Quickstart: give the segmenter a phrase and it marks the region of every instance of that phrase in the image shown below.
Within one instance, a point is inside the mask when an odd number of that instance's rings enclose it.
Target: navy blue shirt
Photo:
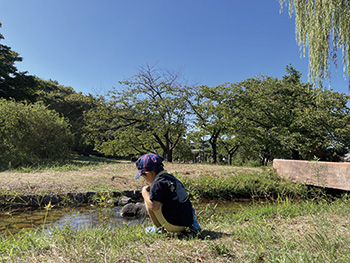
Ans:
[[[162,212],[166,220],[170,223],[174,225],[181,226],[191,226],[193,223],[193,217],[192,206],[187,192],[183,185],[178,179],[171,175],[165,172],[157,176],[155,180],[151,185],[150,192],[150,200],[157,201],[162,203]]]

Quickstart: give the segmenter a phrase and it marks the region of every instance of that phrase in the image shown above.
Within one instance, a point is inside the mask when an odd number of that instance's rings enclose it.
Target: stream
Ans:
[[[60,229],[65,226],[69,225],[71,229],[77,229],[87,227],[112,227],[136,224],[141,224],[144,219],[142,218],[123,218],[120,214],[121,207],[82,206],[78,207],[73,207],[53,208],[48,211],[44,209],[28,210],[23,210],[4,212],[0,213],[0,234],[6,233],[10,233],[14,234],[22,230],[32,231],[42,229],[46,231],[49,231],[53,229]],[[197,213],[212,213],[213,211],[223,213],[235,213],[246,206],[251,204],[251,201],[236,201],[232,202],[214,201],[209,201],[205,202],[199,202],[193,203]]]

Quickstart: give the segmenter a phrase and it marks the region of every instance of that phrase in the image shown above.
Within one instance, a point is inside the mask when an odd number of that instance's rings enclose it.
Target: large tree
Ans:
[[[329,71],[332,60],[336,65],[339,48],[342,52],[342,60],[344,68],[344,76],[347,70],[348,77],[350,77],[350,69],[349,65],[350,53],[350,1],[346,0],[280,0],[281,8],[285,2],[289,2],[289,12],[290,17],[295,9],[295,14],[297,41],[304,56],[308,48],[309,64],[309,70],[313,84],[314,83],[331,75]]]
[[[301,74],[292,67],[287,67],[288,74],[281,80],[268,77],[263,77],[259,79],[250,79],[240,83],[244,91],[241,100],[242,125],[239,134],[243,148],[258,150],[262,163],[265,164],[275,158],[311,159],[315,156],[321,159],[330,160],[335,158],[339,149],[349,145],[349,109],[347,105],[349,97],[344,94],[322,89],[313,89],[307,84],[302,84],[300,80]]]
[[[233,105],[232,100],[237,95],[237,91],[230,83],[226,83],[215,87],[209,87],[204,85],[187,89],[188,97],[188,101],[192,111],[195,129],[198,130],[197,134],[202,138],[206,138],[206,140],[211,146],[213,162],[217,164],[218,143],[222,134],[228,131],[229,127],[234,126],[234,121],[237,114],[235,107],[229,107]]]
[[[92,137],[95,141],[98,150],[105,153],[122,155],[137,154],[148,152],[156,152],[161,155],[170,162],[173,160],[173,152],[179,141],[184,137],[186,129],[186,118],[187,106],[183,97],[183,93],[179,91],[180,84],[179,73],[169,72],[147,65],[141,68],[139,73],[130,79],[125,81],[120,82],[123,86],[121,91],[116,89],[112,90],[104,103],[97,109],[88,115],[91,139]]]

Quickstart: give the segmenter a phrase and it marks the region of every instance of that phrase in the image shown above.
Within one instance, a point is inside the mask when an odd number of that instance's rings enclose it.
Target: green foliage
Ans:
[[[0,167],[5,168],[17,167],[23,165],[36,165],[44,162],[58,160],[66,157],[69,152],[72,138],[68,123],[54,111],[49,110],[40,103],[32,104],[9,101],[2,99],[0,102]]]
[[[174,150],[174,160],[179,161],[192,161],[193,159],[193,155],[191,146],[191,142],[188,138],[181,138],[176,146]]]
[[[35,92],[36,88],[34,78],[33,76],[26,75],[27,72],[19,72],[15,65],[16,62],[21,62],[22,59],[17,52],[11,50],[11,48],[5,45],[0,44],[0,98],[20,100],[33,101],[35,100]],[[0,40],[4,39],[3,35],[0,33]],[[0,28],[2,26],[0,22]]]
[[[102,102],[99,107],[89,112],[87,116],[89,138],[94,141],[97,151],[110,155],[126,156],[132,154],[139,154],[147,152],[157,152],[165,157],[166,160],[172,161],[173,152],[180,139],[184,136],[186,129],[186,103],[178,89],[179,83],[177,74],[167,72],[147,66],[141,69],[140,73],[129,80],[120,82],[125,88],[121,91],[115,89],[111,91],[108,98],[108,102]]]
[[[228,83],[214,87],[202,86],[191,88],[185,88],[188,95],[188,100],[192,113],[194,116],[194,129],[198,131],[192,134],[192,139],[195,141],[202,141],[202,145],[199,145],[199,149],[205,142],[209,143],[211,147],[213,162],[217,164],[218,146],[220,140],[223,144],[226,138],[226,149],[229,155],[233,153],[231,151],[238,145],[237,144],[229,145],[232,141],[228,142],[228,133],[235,129],[237,112],[233,104],[240,91],[236,86]]]
[[[349,1],[329,0],[316,1],[312,0],[280,0],[281,8],[285,2],[289,2],[289,12],[290,17],[295,9],[295,19],[297,39],[302,54],[305,55],[308,48],[309,66],[309,70],[313,84],[318,80],[330,77],[330,65],[333,61],[337,67],[338,47],[342,52],[342,58],[344,73],[347,67],[347,75],[350,76],[350,69],[349,65],[350,53],[350,6]]]
[[[182,150],[185,154],[187,160],[191,160],[190,148],[200,149],[210,156],[215,164],[217,157],[228,159],[228,163],[239,162],[243,163],[259,161],[264,166],[275,158],[310,159],[316,156],[321,160],[338,161],[350,144],[348,96],[329,90],[313,89],[307,84],[301,83],[301,74],[291,66],[287,66],[287,74],[280,80],[270,77],[263,76],[233,84],[228,83],[215,87],[202,86],[189,88],[178,87],[177,75],[164,75],[152,68],[146,68],[130,80],[122,82],[127,88],[122,91],[113,90],[108,98],[100,98],[99,106],[92,109],[86,116],[88,137],[100,153],[113,156],[130,156],[148,152],[157,152],[172,161],[174,153],[177,159]],[[188,145],[184,147],[186,141]]]
[[[49,109],[54,110],[67,119],[71,126],[71,131],[74,136],[72,148],[75,151],[81,154],[88,154],[93,152],[93,145],[88,143],[84,138],[85,128],[84,113],[98,106],[98,99],[89,94],[90,95],[84,96],[81,92],[77,93],[70,87],[62,86],[56,81],[51,81],[53,80],[46,81],[36,77],[36,81],[38,88],[36,95],[38,101],[42,101]]]
[[[287,67],[288,74],[281,80],[268,77],[249,79],[240,83],[243,90],[240,100],[240,124],[237,133],[237,140],[239,140],[245,156],[255,156],[260,158],[263,164],[275,158],[312,159],[315,155],[323,160],[335,160],[338,151],[349,144],[349,109],[347,105],[350,96],[328,90],[312,89],[306,84],[302,84],[300,80],[301,74],[292,67]]]

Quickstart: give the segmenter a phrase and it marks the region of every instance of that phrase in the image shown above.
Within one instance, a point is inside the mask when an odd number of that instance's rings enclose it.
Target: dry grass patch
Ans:
[[[125,161],[126,162],[118,162],[110,164],[103,164],[92,166],[87,166],[77,170],[58,171],[54,170],[48,170],[37,172],[18,172],[6,171],[0,173],[0,180],[1,190],[7,192],[14,192],[22,194],[36,194],[44,192],[58,194],[72,192],[85,192],[91,190],[97,190],[110,189],[119,191],[126,190],[134,190],[141,189],[145,182],[142,180],[133,180],[137,171],[134,163]],[[248,173],[261,170],[257,168],[243,168],[217,165],[197,164],[185,164],[165,163],[165,168],[168,172],[193,178],[197,178],[201,176],[213,176],[217,177],[228,176],[238,172],[243,172]]]

